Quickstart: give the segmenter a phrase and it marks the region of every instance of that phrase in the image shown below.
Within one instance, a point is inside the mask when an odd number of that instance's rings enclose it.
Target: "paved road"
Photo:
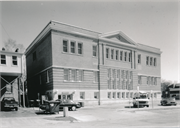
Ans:
[[[172,126],[176,127],[180,127],[180,105],[176,106],[160,106],[159,107],[158,102],[154,104],[153,109],[151,105],[149,108],[128,108],[129,104],[119,105],[120,104],[109,105],[105,105],[90,107],[90,106],[79,109],[76,111],[71,111],[68,113],[70,117],[63,117],[63,113],[62,111],[58,114],[46,115],[48,114],[38,114],[38,115],[35,113],[39,112],[38,108],[20,108],[18,112],[0,112],[0,128],[36,128],[40,127],[47,128],[51,127],[52,128],[72,128],[70,127],[77,128],[82,128],[87,127],[91,128],[91,127],[95,128],[108,127],[106,128],[113,127],[113,128],[120,127],[153,127],[166,127],[172,127]]]

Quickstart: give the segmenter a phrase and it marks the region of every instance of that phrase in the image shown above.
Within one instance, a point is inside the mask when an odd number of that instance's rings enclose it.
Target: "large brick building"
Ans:
[[[138,85],[140,90],[149,92],[153,89],[153,97],[156,97],[158,92],[160,92],[161,66],[161,53],[160,49],[137,43],[132,40],[122,32],[118,31],[104,34],[78,27],[54,21],[50,21],[47,25],[29,46],[26,51],[27,76],[28,84],[29,99],[35,99],[45,97],[50,100],[60,98],[70,98],[76,101],[82,101],[86,104],[100,104],[114,102],[120,102],[132,97],[137,90]]]

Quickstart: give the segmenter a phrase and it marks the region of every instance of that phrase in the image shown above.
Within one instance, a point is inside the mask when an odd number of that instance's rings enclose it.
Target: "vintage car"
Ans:
[[[63,109],[63,107],[68,107],[69,110],[76,111],[76,109],[81,107],[80,103],[76,102],[72,101],[74,100],[64,99],[58,99],[55,101],[60,101],[60,109]]]
[[[15,101],[14,97],[4,97],[1,102],[1,110],[5,110],[10,109],[8,110],[16,109],[14,110],[18,111],[18,103],[19,102]]]

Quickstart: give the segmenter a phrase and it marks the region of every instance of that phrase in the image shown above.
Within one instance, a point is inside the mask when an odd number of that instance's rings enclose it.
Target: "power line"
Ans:
[[[2,24],[0,21],[0,23],[1,25],[8,37],[10,38],[10,37],[6,30]]]

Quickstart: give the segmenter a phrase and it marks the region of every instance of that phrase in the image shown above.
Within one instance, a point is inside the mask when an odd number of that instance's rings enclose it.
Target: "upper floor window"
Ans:
[[[111,59],[114,59],[114,49],[111,49]]]
[[[33,54],[33,61],[35,61],[37,57],[36,54],[36,50]]]
[[[157,64],[156,59],[156,58],[154,58],[154,66],[156,66],[156,62]]]
[[[146,59],[146,65],[149,65],[149,56],[147,56]]]
[[[109,58],[109,48],[106,48],[106,58]]]
[[[150,65],[153,65],[153,59],[154,58],[150,57]]]
[[[127,52],[125,52],[124,61],[127,61]]]
[[[76,70],[71,70],[71,81],[76,81]]]
[[[138,76],[138,84],[141,84],[141,76]]]
[[[118,56],[119,52],[120,51],[116,50],[116,60],[118,60]]]
[[[120,51],[120,59],[122,62],[123,58],[123,51]]]
[[[71,53],[75,53],[75,42],[71,42]]]
[[[77,70],[77,81],[83,81],[83,78],[84,74],[83,70]]]
[[[14,65],[18,65],[17,56],[12,56],[12,64]]]
[[[82,43],[78,43],[78,54],[82,54]]]
[[[96,57],[97,55],[97,46],[94,45],[93,48],[93,56]]]
[[[63,52],[68,52],[68,41],[67,40],[63,40]]]
[[[141,64],[141,55],[139,53],[138,58],[138,64]]]
[[[64,69],[64,80],[67,81],[69,80],[69,70],[68,69]]]
[[[131,53],[129,53],[129,62],[131,62]]]
[[[6,64],[6,55],[1,55],[1,64]]]

